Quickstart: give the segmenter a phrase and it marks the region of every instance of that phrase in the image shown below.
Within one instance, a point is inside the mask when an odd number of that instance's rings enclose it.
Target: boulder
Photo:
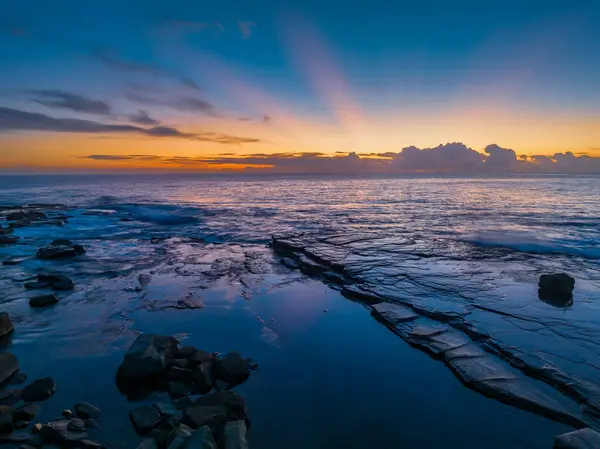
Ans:
[[[92,418],[86,418],[88,419],[83,419],[83,421],[85,425],[86,428],[96,429],[99,428],[99,423],[98,425],[97,421]]]
[[[72,280],[68,277],[64,275],[58,274],[38,274],[38,282],[43,283],[48,283],[53,289],[58,290],[70,290],[74,288],[74,284]]]
[[[208,426],[202,426],[192,433],[192,434],[185,442],[182,449],[219,449],[214,439],[212,432]]]
[[[0,434],[0,443],[5,444],[19,444],[29,442],[35,438],[30,432],[24,431],[20,431],[7,434]]]
[[[225,449],[248,449],[248,443],[246,437],[247,430],[245,421],[241,420],[226,423],[224,430],[225,445]]]
[[[554,449],[598,449],[600,446],[600,433],[590,428],[585,428],[557,436],[554,440]]]
[[[71,258],[85,253],[86,252],[83,246],[75,244],[68,240],[62,239],[55,240],[50,244],[37,250],[37,257],[41,259],[52,259]]]
[[[216,378],[223,380],[233,385],[238,385],[247,380],[250,375],[250,370],[248,364],[238,352],[230,352],[222,359],[216,360],[214,364],[214,373]]]
[[[129,416],[132,423],[138,434],[142,435],[146,434],[159,425],[162,421],[162,417],[156,408],[150,405],[144,405],[134,409],[129,412]]]
[[[49,377],[37,379],[23,389],[22,399],[26,402],[34,402],[41,401],[45,400],[49,398],[55,393],[56,389],[56,385],[53,379]]]
[[[167,388],[169,395],[172,399],[178,399],[186,396],[190,394],[190,389],[189,385],[183,382],[169,381]]]
[[[177,350],[178,341],[174,337],[152,334],[140,334],[133,343],[126,354],[122,363],[118,370],[117,377],[124,380],[138,380],[147,378],[164,373]]]
[[[84,440],[87,436],[86,432],[78,431],[74,431],[69,428],[71,420],[66,418],[61,418],[61,419],[49,422],[41,426],[39,432],[45,444],[57,445],[62,447],[67,446],[71,448],[78,447],[82,447],[82,446],[79,440]]]
[[[7,352],[0,352],[0,384],[2,384],[8,380],[11,376],[19,370],[19,363],[17,357],[11,353]]]
[[[201,364],[193,370],[193,375],[194,383],[197,389],[200,394],[206,394],[210,392],[213,387],[214,383],[213,367],[211,363],[206,362]]]
[[[12,322],[8,313],[6,312],[1,312],[0,315],[0,338],[1,338],[9,334],[14,330]]]
[[[41,408],[38,404],[34,403],[30,403],[18,408],[17,409],[14,414],[14,420],[25,421],[30,421],[34,419],[38,414],[41,410]]]
[[[77,449],[102,449],[105,447],[99,443],[86,439],[82,439],[74,442],[69,445],[70,448]]]
[[[46,219],[47,217],[43,212],[37,211],[28,210],[28,211],[21,210],[19,211],[13,212],[6,215],[6,221],[24,221],[29,222],[39,220]]]
[[[559,297],[567,297],[571,295],[573,291],[575,283],[575,279],[564,273],[557,273],[559,274],[542,275],[540,276],[538,285],[539,289],[555,295]]]
[[[193,405],[184,409],[184,422],[195,429],[205,426],[209,426],[212,431],[216,432],[223,428],[226,422],[235,418],[225,406],[213,406]]]
[[[78,418],[71,418],[67,426],[67,429],[71,431],[78,432],[85,432],[86,427],[85,423],[82,419]]]
[[[137,449],[158,449],[155,440],[152,438],[145,438],[137,447]]]
[[[180,399],[174,400],[173,399],[172,403],[175,408],[179,410],[183,410],[189,406],[192,405],[193,401],[188,397],[187,396]]]
[[[18,236],[8,235],[0,235],[0,245],[5,245],[14,244],[18,242],[20,238]]]
[[[96,419],[101,415],[101,410],[93,405],[86,402],[78,402],[74,408],[76,413],[78,417],[83,419],[92,418]]]
[[[7,385],[19,385],[24,383],[27,379],[27,374],[23,372],[18,372],[12,376],[7,382]]]
[[[179,348],[175,354],[175,358],[178,359],[187,359],[194,355],[198,350],[198,349],[192,346],[183,346]]]
[[[14,425],[13,423],[15,410],[14,407],[2,405],[0,405],[0,433],[11,433],[14,429]]]
[[[174,366],[169,371],[168,376],[169,380],[187,383],[191,383],[193,380],[193,371],[190,369],[185,369]]]
[[[11,406],[17,404],[21,399],[22,394],[22,390],[2,390],[0,393],[0,405],[4,405]]]
[[[29,305],[32,307],[44,307],[48,306],[53,305],[59,302],[58,297],[54,294],[50,294],[46,295],[42,295],[29,298]]]
[[[213,354],[206,352],[202,350],[196,350],[196,352],[190,356],[188,358],[192,364],[197,364],[214,361],[215,360],[215,356]]]
[[[31,282],[27,282],[23,284],[24,288],[29,289],[39,289],[48,288],[52,285],[49,282],[35,281]]]

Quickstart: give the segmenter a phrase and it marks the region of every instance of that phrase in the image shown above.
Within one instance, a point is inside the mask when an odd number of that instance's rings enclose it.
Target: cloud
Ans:
[[[461,143],[450,143],[433,148],[420,149],[413,146],[402,149],[402,151],[393,157],[392,165],[400,171],[421,171],[444,172],[469,171],[475,170],[480,167],[484,159],[483,155]]]
[[[135,123],[143,125],[158,125],[159,123],[158,121],[150,117],[146,111],[144,110],[140,110],[136,113],[128,116],[129,120]]]
[[[451,143],[432,148],[420,149],[413,146],[405,148],[399,152],[360,154],[354,153],[334,155],[314,152],[294,153],[260,153],[244,155],[229,153],[206,157],[131,155],[118,156],[110,155],[89,155],[88,159],[103,160],[104,157],[134,164],[143,157],[171,168],[184,167],[192,169],[196,166],[203,169],[207,167],[238,166],[247,170],[259,170],[277,173],[299,173],[358,174],[375,173],[434,172],[465,174],[500,173],[600,173],[600,159],[587,156],[578,157],[569,152],[557,153],[552,156],[535,156],[517,157],[516,152],[494,144],[485,148],[485,154],[471,149],[460,143]]]
[[[124,60],[109,52],[105,51],[96,51],[91,54],[108,66],[127,71],[152,75],[157,77],[164,78],[174,81],[187,88],[198,91],[201,90],[200,88],[194,80],[188,77],[175,74],[159,66],[151,64]]]
[[[119,124],[109,124],[88,120],[68,118],[57,118],[39,113],[35,113],[0,107],[0,132],[17,131],[37,131],[96,134],[135,134],[153,137],[168,137],[235,145],[260,142],[260,139],[227,135],[226,134],[206,132],[202,133],[189,133],[180,131],[175,128],[166,126],[157,126],[149,128],[144,128],[140,126]]]
[[[256,27],[256,23],[247,21],[238,21],[238,28],[240,32],[242,35],[242,39],[248,39],[251,37],[252,33],[252,27]]]
[[[164,106],[181,111],[181,110],[189,112],[200,112],[215,117],[219,115],[215,107],[210,103],[200,98],[186,97],[160,99],[146,95],[137,93],[130,93],[125,97],[131,101],[148,106]]]
[[[31,90],[28,92],[34,95],[33,101],[50,108],[57,108],[73,110],[77,112],[101,115],[111,115],[111,108],[108,103],[99,100],[95,100],[85,96],[60,90]]]

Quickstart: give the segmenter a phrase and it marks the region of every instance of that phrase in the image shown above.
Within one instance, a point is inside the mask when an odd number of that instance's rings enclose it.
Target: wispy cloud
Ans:
[[[96,51],[91,54],[108,66],[127,71],[152,75],[157,77],[164,78],[174,81],[183,86],[197,91],[201,90],[200,88],[194,80],[188,77],[179,75],[171,72],[158,65],[125,60],[110,52],[106,51]]]
[[[189,97],[167,98],[158,98],[149,96],[144,94],[134,93],[126,94],[126,98],[131,101],[148,106],[162,106],[181,111],[194,112],[200,112],[215,117],[219,115],[215,107],[210,103],[200,98]]]
[[[238,21],[238,28],[241,34],[243,39],[248,39],[251,37],[252,33],[252,28],[256,27],[256,23],[247,21]]]
[[[176,138],[235,145],[260,142],[260,139],[235,136],[219,133],[206,132],[202,133],[188,133],[169,126],[156,126],[149,128],[134,125],[101,123],[96,121],[68,118],[56,118],[43,114],[24,111],[8,108],[0,107],[0,132],[19,131],[38,131],[72,133],[103,134],[135,134],[153,137]]]
[[[33,95],[33,101],[50,108],[54,108],[67,109],[78,112],[100,115],[111,115],[111,108],[109,104],[103,101],[90,98],[82,95],[60,90],[30,90],[29,93]]]
[[[128,116],[129,120],[135,123],[143,125],[158,125],[159,121],[152,118],[151,118],[145,110],[140,110],[136,113]]]

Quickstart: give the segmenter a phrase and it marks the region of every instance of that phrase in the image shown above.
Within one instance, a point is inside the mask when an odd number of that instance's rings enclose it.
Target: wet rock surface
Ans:
[[[19,370],[19,363],[17,358],[14,354],[7,352],[0,352],[0,386],[12,377],[11,376]]]
[[[12,332],[14,328],[12,322],[8,313],[6,312],[1,312],[0,315],[0,338],[2,338],[6,336]]]
[[[53,379],[49,377],[45,377],[47,378],[38,379],[34,381],[23,389],[22,399],[27,402],[31,402],[42,401],[47,399],[51,397],[56,391],[56,385]]]
[[[83,246],[73,243],[69,240],[63,239],[57,239],[48,245],[41,248],[37,251],[37,257],[41,259],[57,259],[72,258],[83,254],[86,252]]]
[[[177,350],[178,342],[175,338],[168,336],[164,336],[152,334],[141,334],[132,345],[126,354],[117,374],[117,377],[125,381],[140,380],[146,379],[163,373],[166,369],[169,363],[174,357]]]
[[[571,432],[555,437],[554,449],[595,449],[600,447],[600,433],[590,428],[586,428]]]
[[[58,297],[54,294],[48,294],[46,295],[42,295],[31,297],[29,300],[29,305],[34,308],[47,307],[58,303],[59,301]]]
[[[272,246],[279,255],[295,261],[302,271],[329,282],[331,278],[322,273],[335,272],[346,280],[341,293],[372,308],[372,315],[413,346],[443,361],[465,385],[485,395],[517,407],[575,426],[596,422],[600,414],[600,390],[593,386],[600,382],[600,370],[595,364],[584,361],[597,358],[600,348],[596,342],[600,332],[598,328],[581,316],[565,317],[553,313],[558,306],[548,307],[545,302],[530,303],[522,300],[516,292],[514,298],[506,294],[525,271],[530,273],[530,297],[539,290],[571,299],[575,280],[566,274],[536,276],[536,270],[550,271],[543,260],[500,249],[480,251],[471,247],[452,246],[436,247],[434,242],[427,242],[398,235],[362,235],[345,234],[321,235],[299,234],[273,237]],[[563,406],[562,393],[580,403],[584,412],[583,417],[575,407]],[[538,378],[559,391],[551,396],[535,385]],[[499,265],[496,261],[503,256],[511,259]],[[569,306],[568,300],[559,307]]]

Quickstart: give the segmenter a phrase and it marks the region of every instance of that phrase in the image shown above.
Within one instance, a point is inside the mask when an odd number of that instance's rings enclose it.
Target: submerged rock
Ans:
[[[42,401],[47,399],[53,395],[56,391],[56,385],[53,379],[49,377],[36,380],[24,388],[22,398],[26,402],[31,402]]]
[[[162,417],[156,408],[150,405],[144,405],[134,409],[129,412],[130,419],[138,434],[142,435],[146,434],[161,423]]]
[[[27,282],[22,286],[27,289],[41,289],[50,287],[52,285],[48,282],[38,281],[34,281],[32,282]]]
[[[575,279],[565,273],[560,273],[556,274],[546,275],[541,275],[539,281],[538,285],[540,289],[552,292],[559,296],[564,296],[571,295],[573,291],[575,283]]]
[[[554,449],[596,449],[600,448],[600,433],[590,428],[586,428],[563,434],[554,438]]]
[[[20,239],[18,236],[0,234],[0,245],[8,245],[17,243]]]
[[[193,371],[193,375],[194,383],[197,389],[200,394],[205,394],[209,393],[212,389],[214,384],[213,365],[211,362],[206,362],[201,364]]]
[[[7,382],[7,385],[19,385],[24,383],[27,379],[27,374],[23,372],[18,372],[12,376]]]
[[[86,252],[83,246],[73,243],[69,240],[59,239],[54,241],[50,244],[37,250],[37,257],[41,259],[52,259],[71,258],[85,253]]]
[[[6,312],[1,312],[0,315],[0,338],[1,338],[8,335],[9,334],[14,330],[12,322],[8,313]]]
[[[14,429],[14,425],[13,423],[15,410],[14,407],[2,405],[0,405],[0,433],[11,433]]]
[[[49,294],[47,295],[42,295],[30,298],[29,301],[29,305],[32,307],[44,307],[48,306],[53,305],[59,302],[59,300],[57,296],[53,294]]]
[[[60,446],[77,447],[81,447],[80,440],[86,439],[87,435],[86,431],[72,430],[68,427],[70,427],[71,420],[66,418],[61,418],[61,419],[49,422],[41,426],[39,433],[46,444],[52,444]]]
[[[217,443],[215,441],[212,432],[208,426],[202,426],[192,433],[192,434],[185,442],[182,449],[218,449]]]
[[[89,418],[93,418],[95,419],[99,417],[101,413],[100,409],[86,402],[79,402],[74,407],[76,415],[80,418],[86,419]]]
[[[0,385],[7,381],[11,376],[19,370],[19,363],[17,357],[11,353],[7,352],[0,352]]]
[[[33,420],[38,414],[41,410],[41,406],[35,403],[30,403],[18,408],[15,412],[14,416],[14,420],[29,421]]]
[[[117,373],[117,378],[125,380],[141,380],[164,373],[170,362],[174,357],[177,350],[178,342],[175,338],[168,336],[164,336],[153,334],[140,334],[133,343],[127,352],[121,365]]]
[[[245,421],[241,420],[226,423],[224,430],[225,445],[225,449],[248,449],[248,443],[246,437],[247,430]]]
[[[238,352],[230,352],[222,359],[216,360],[214,364],[214,371],[215,377],[234,385],[240,384],[246,381],[250,375],[250,370],[247,362]]]
[[[42,283],[46,283],[50,285],[53,289],[58,290],[70,290],[74,288],[74,284],[72,280],[68,276],[59,274],[38,274],[38,282]]]

